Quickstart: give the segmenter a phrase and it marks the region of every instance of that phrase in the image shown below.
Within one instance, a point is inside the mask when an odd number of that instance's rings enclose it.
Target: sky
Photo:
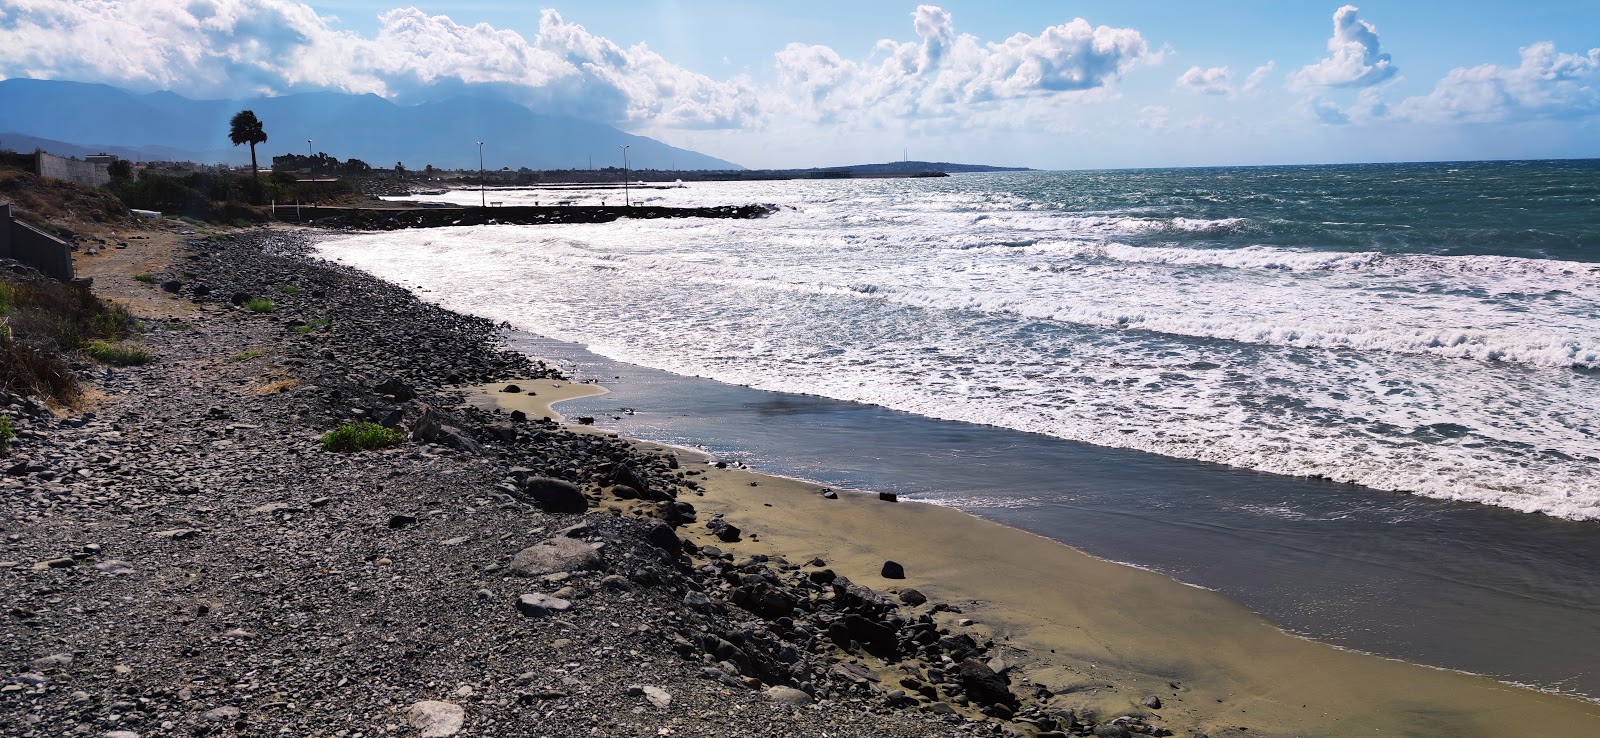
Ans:
[[[912,159],[1061,169],[1487,159],[1600,157],[1600,2],[1525,0],[1519,3],[1390,1],[1346,5],[1304,1],[1237,0],[1209,4],[1155,0],[907,3],[877,0],[784,2],[705,0],[587,0],[583,2],[192,0],[0,0],[0,76],[101,82],[138,91],[168,90],[202,99],[327,90],[378,94],[403,105],[477,94],[506,98],[542,112],[586,118],[753,167],[807,167]]]

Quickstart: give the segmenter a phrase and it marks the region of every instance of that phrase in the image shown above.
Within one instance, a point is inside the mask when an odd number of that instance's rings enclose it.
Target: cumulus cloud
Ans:
[[[732,127],[758,123],[762,115],[754,87],[745,77],[717,81],[670,63],[642,43],[625,49],[548,10],[541,14],[538,34],[530,40],[515,32],[481,24],[469,26],[407,7],[382,13],[378,32],[371,39],[339,30],[306,5],[288,0],[144,0],[138,3],[82,3],[65,0],[19,0],[0,13],[0,75],[107,82],[142,89],[170,89],[184,94],[221,97],[327,89],[392,97],[436,97],[474,90],[489,90],[556,113],[574,114],[617,122],[644,122],[683,127]]]
[[[1332,87],[1357,88],[1371,86],[1392,78],[1399,70],[1392,63],[1390,54],[1382,51],[1377,29],[1371,24],[1359,19],[1357,6],[1346,5],[1339,8],[1333,16],[1334,32],[1327,45],[1329,55],[1320,61],[1302,68],[1291,78],[1291,88],[1298,90]]]
[[[955,33],[951,14],[932,6],[919,6],[912,16],[917,41],[880,40],[872,57],[860,61],[845,59],[827,47],[792,44],[777,54],[776,63],[782,85],[793,97],[792,115],[823,121],[850,118],[940,117],[972,112],[989,104],[1036,99],[1081,100],[1104,94],[1134,66],[1160,60],[1137,30],[1093,25],[1081,18],[1043,29],[1037,36],[1019,32],[999,42],[986,43],[971,35]]]
[[[1431,93],[1401,101],[1393,110],[1394,116],[1424,122],[1488,122],[1539,117],[1567,117],[1600,114],[1600,48],[1581,54],[1559,52],[1551,42],[1534,43],[1520,50],[1520,65],[1513,67],[1490,65],[1454,69],[1438,82]]]
[[[1175,81],[1178,88],[1197,94],[1220,95],[1232,95],[1234,91],[1230,83],[1230,72],[1227,66],[1203,69],[1198,66],[1193,66],[1185,72]]]

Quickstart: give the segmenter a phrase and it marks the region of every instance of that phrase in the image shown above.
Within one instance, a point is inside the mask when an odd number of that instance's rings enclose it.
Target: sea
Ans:
[[[771,203],[777,211],[758,220],[667,219],[542,226],[493,225],[361,234],[321,241],[322,255],[395,282],[442,306],[508,323],[512,342],[612,386],[612,395],[581,401],[622,433],[706,449],[778,473],[950,505],[1229,595],[1289,630],[1338,645],[1596,699],[1600,691],[1600,160],[983,173],[936,178],[704,182],[611,189],[500,189],[411,197],[445,203],[713,205]]]

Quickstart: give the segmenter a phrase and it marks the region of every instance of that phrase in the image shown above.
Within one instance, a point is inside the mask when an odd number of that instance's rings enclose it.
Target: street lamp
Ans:
[[[308,148],[308,170],[312,169],[313,165],[311,160],[313,159],[312,148],[312,139],[308,138],[307,140]]]
[[[628,145],[619,145],[623,155],[624,161],[624,177],[625,207],[631,207],[631,202],[629,199],[629,180],[628,170],[629,172],[627,153]]]
[[[486,208],[486,197],[484,181],[484,171],[483,148],[484,142],[478,140],[477,144],[479,148],[480,158],[480,194],[481,206]]]

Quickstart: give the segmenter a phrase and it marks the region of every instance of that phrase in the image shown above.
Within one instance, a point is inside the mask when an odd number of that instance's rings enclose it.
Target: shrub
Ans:
[[[293,285],[286,284],[278,286],[278,291],[284,294],[291,295],[299,294],[304,291],[300,287]]]
[[[141,273],[134,276],[134,279],[143,283],[152,284],[158,280],[153,275],[146,273]]]
[[[245,307],[252,312],[261,313],[271,313],[275,311],[276,306],[271,300],[263,298],[252,298],[245,303]]]
[[[0,277],[0,389],[22,395],[37,393],[61,402],[71,402],[78,394],[78,384],[67,363],[67,357],[95,339],[118,341],[135,325],[125,310],[98,299],[83,286],[21,275]]]
[[[141,349],[123,346],[102,341],[90,341],[82,348],[85,354],[98,361],[115,366],[135,366],[151,363],[154,359],[153,355]]]
[[[329,319],[318,318],[311,320],[305,325],[294,327],[292,331],[303,334],[309,334],[321,328],[326,328],[331,326],[332,321]]]
[[[375,423],[363,421],[345,424],[323,436],[320,442],[325,451],[344,452],[379,449],[398,445],[405,440],[405,434],[398,430],[384,427]]]
[[[10,443],[16,436],[15,430],[9,415],[0,414],[0,453],[4,453],[7,449]]]

